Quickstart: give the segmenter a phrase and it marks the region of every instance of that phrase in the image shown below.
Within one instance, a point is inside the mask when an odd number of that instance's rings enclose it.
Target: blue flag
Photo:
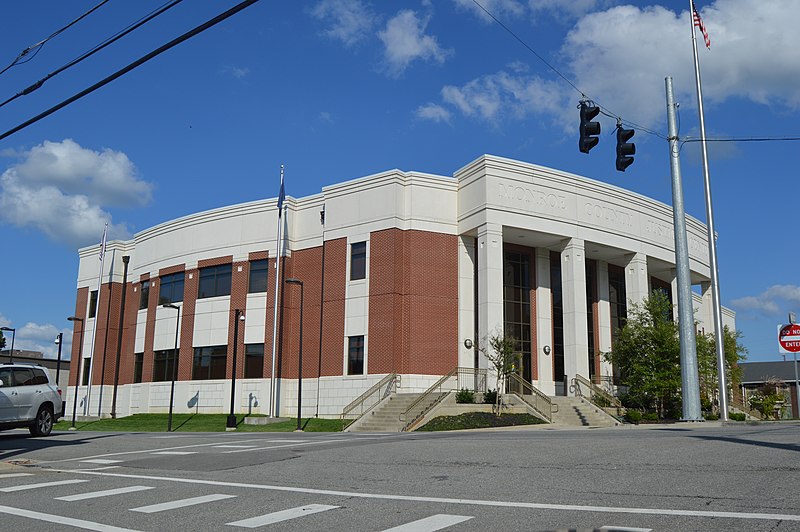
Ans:
[[[282,210],[285,197],[285,192],[283,176],[283,171],[281,168],[281,178],[280,189],[278,197],[278,201],[277,206],[279,219],[281,216]]]

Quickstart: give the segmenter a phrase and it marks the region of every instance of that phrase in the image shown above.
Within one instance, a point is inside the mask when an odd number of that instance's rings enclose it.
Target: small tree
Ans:
[[[6,344],[6,340],[1,330],[0,332],[0,350],[4,349]]]
[[[515,338],[495,333],[489,339],[478,346],[478,350],[485,356],[495,370],[497,391],[494,408],[495,414],[500,414],[500,409],[501,391],[509,375],[515,371],[517,358],[515,351],[518,342]]]
[[[767,419],[773,417],[780,420],[782,407],[786,400],[784,392],[785,385],[782,381],[776,378],[771,378],[764,383],[749,399],[750,406],[758,411]]]
[[[718,395],[718,377],[716,347],[716,339],[714,334],[702,334],[698,333],[696,337],[697,353],[701,400],[703,410],[713,411],[713,399]],[[732,331],[725,325],[723,332],[723,341],[726,369],[725,367],[729,390],[738,389],[741,383],[742,370],[738,364],[746,359],[747,349],[739,342],[742,337],[741,331]]]

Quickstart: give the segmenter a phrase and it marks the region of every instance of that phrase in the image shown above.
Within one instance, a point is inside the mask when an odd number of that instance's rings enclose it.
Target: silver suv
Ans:
[[[49,435],[56,420],[63,415],[63,404],[60,391],[52,382],[46,369],[38,365],[18,363],[5,363],[0,366],[0,430],[22,427],[28,427],[33,436],[45,436]]]

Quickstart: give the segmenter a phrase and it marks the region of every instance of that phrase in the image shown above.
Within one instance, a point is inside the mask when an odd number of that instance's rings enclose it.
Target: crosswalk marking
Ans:
[[[4,474],[0,474],[0,479],[9,478],[22,477],[26,476],[30,476],[33,474],[29,473],[6,473]]]
[[[229,523],[228,525],[247,528],[255,528],[301,517],[337,508],[339,506],[335,506],[316,504],[312,504],[304,506],[280,511]]]
[[[5,506],[0,506],[0,513],[9,514],[13,516],[29,518],[52,523],[101,532],[137,532],[132,529],[122,528],[84,520],[32,511],[24,509]]]
[[[214,448],[226,448],[243,449],[247,449],[252,448],[257,446],[253,445],[215,445]]]
[[[22,451],[26,450],[21,448],[19,449],[14,449],[0,450],[0,454],[7,454]]]
[[[144,513],[153,513],[175,509],[189,506],[202,504],[230,498],[235,498],[235,495],[215,494],[202,496],[184,499],[168,502],[145,506],[131,509],[133,511]]]
[[[83,460],[80,462],[85,463],[89,463],[105,465],[109,464],[113,464],[123,462],[122,460],[104,459],[89,459],[87,460]]]
[[[442,514],[438,514],[388,529],[383,532],[432,532],[458,524],[473,518],[473,516],[454,515]]]
[[[154,452],[150,454],[161,455],[188,455],[197,454],[197,452],[195,451],[160,451],[158,452]]]
[[[88,480],[73,479],[71,480],[66,480],[42,483],[31,484],[0,488],[0,492],[12,492],[48,487],[59,486],[73,484],[88,482]]]
[[[143,486],[131,486],[119,488],[78,494],[54,498],[57,500],[61,500],[70,502],[102,497],[122,494],[154,489],[153,487]]]

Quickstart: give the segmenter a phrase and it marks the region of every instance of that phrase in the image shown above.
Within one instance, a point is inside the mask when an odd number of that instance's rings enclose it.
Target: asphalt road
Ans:
[[[40,439],[27,438],[23,431],[0,432],[0,529],[17,531],[81,529],[96,530],[234,530],[244,528],[283,530],[427,530],[564,530],[569,529],[672,530],[800,530],[800,424],[752,425],[691,424],[687,425],[568,430],[539,427],[510,430],[402,434],[240,433],[193,434],[59,433]]]

